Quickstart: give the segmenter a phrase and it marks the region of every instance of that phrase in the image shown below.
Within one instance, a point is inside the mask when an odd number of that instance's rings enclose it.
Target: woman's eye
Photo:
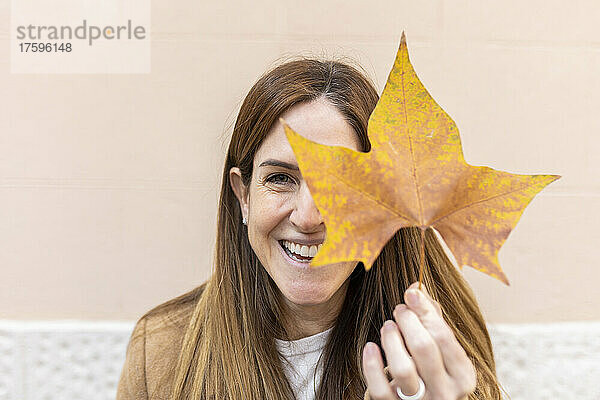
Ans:
[[[288,183],[292,182],[293,184],[293,180],[287,175],[283,174],[274,174],[267,178],[267,182],[282,183]]]

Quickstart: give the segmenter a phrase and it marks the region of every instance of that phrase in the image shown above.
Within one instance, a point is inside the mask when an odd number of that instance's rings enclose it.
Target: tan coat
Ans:
[[[194,304],[188,304],[169,307],[156,314],[152,314],[143,317],[137,322],[131,335],[127,349],[125,363],[122,370],[117,390],[116,400],[168,400],[170,393],[176,364],[186,330],[194,308]]]
[[[125,363],[122,370],[118,386],[116,400],[168,400],[173,382],[176,364],[186,330],[194,308],[194,302],[183,305],[170,306],[157,313],[150,313],[139,320],[133,329],[127,349]],[[369,400],[368,391],[364,395],[365,400]]]

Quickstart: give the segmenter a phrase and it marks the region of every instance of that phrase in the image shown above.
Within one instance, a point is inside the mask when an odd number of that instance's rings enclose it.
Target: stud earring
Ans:
[[[247,225],[247,221],[246,216],[245,218],[244,216],[242,221],[244,225]]]

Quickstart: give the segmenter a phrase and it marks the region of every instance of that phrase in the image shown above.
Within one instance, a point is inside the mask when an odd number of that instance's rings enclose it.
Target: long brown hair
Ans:
[[[172,386],[171,400],[212,399],[265,399],[270,400],[293,399],[294,395],[283,370],[281,357],[277,350],[274,338],[287,338],[282,322],[286,316],[281,293],[252,250],[242,218],[239,204],[229,182],[229,170],[235,166],[240,168],[244,185],[250,184],[255,153],[279,116],[293,105],[324,97],[339,110],[356,132],[363,152],[368,152],[371,146],[367,134],[368,119],[378,100],[376,89],[364,73],[344,62],[303,58],[286,62],[265,73],[252,87],[242,104],[233,131],[223,171],[217,222],[216,249],[212,276],[202,287],[178,299],[178,303],[195,302],[195,307],[185,335]],[[366,388],[362,370],[362,350],[368,340],[380,344],[380,328],[385,320],[393,319],[392,312],[395,306],[403,301],[403,294],[407,287],[418,279],[420,231],[415,227],[398,230],[385,246],[370,271],[366,272],[360,262],[350,276],[345,301],[323,351],[323,374],[317,393],[317,400],[362,399]],[[472,291],[445,254],[433,230],[425,231],[425,267],[423,283],[432,297],[440,303],[445,319],[477,369],[477,387],[470,400],[501,399],[500,388],[496,378],[492,347],[486,326]]]

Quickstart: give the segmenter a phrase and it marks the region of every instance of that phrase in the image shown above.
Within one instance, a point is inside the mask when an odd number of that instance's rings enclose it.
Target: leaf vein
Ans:
[[[415,222],[410,218],[401,214],[395,209],[390,207],[385,203],[380,201],[369,193],[364,191],[359,188],[354,186],[342,177],[328,171],[328,175],[333,177],[337,179],[348,187],[352,189],[360,194],[364,197],[368,198],[373,202],[379,205],[383,208],[387,210],[391,213],[408,222]]]
[[[481,203],[487,202],[500,197],[524,190],[532,186],[540,184],[537,182],[532,184],[528,184],[522,187],[495,195],[484,199],[482,199],[454,210],[443,216],[438,218],[430,223],[430,227],[437,223],[444,219],[449,217],[454,214],[475,206]]]

